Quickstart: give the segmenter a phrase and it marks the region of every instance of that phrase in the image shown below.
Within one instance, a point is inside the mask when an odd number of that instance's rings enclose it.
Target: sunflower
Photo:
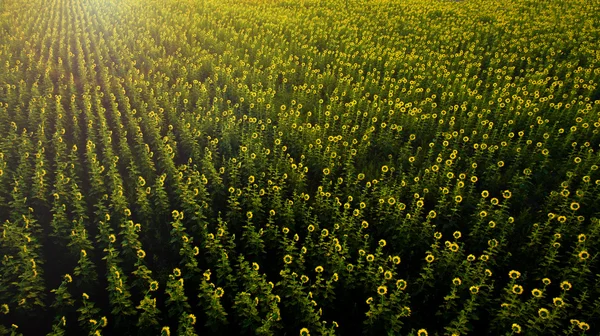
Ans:
[[[519,285],[514,285],[512,288],[512,293],[517,294],[515,295],[519,295],[523,293],[523,287]]]
[[[578,325],[579,329],[584,330],[582,331],[586,331],[590,329],[590,328],[589,324],[588,324],[584,322],[580,322]]]
[[[522,330],[520,325],[516,323],[513,323],[511,327],[512,331],[516,334],[517,334],[521,333],[521,329]]]
[[[557,307],[561,307],[565,305],[563,304],[565,304],[563,299],[559,297],[555,297],[557,298],[553,298],[553,304]]]
[[[300,331],[300,336],[310,336],[310,333],[308,329],[306,328],[302,328]]]
[[[565,291],[569,291],[572,287],[571,283],[567,281],[564,281],[560,283],[560,285],[561,289]]]
[[[534,297],[538,298],[542,297],[543,292],[540,290],[536,288],[537,289],[533,289],[531,292]]]
[[[541,319],[546,319],[550,317],[550,313],[548,309],[544,308],[542,308],[538,310],[538,314]]]
[[[425,259],[427,263],[432,263],[435,259],[435,258],[432,254],[428,254]]]
[[[583,261],[589,258],[590,255],[589,254],[586,250],[581,250],[583,251],[579,252],[578,256],[581,262],[582,261]]]
[[[149,291],[154,291],[158,290],[159,285],[157,281],[151,281],[149,287]]]
[[[387,292],[387,287],[383,285],[377,288],[377,293],[380,295],[385,295]]]

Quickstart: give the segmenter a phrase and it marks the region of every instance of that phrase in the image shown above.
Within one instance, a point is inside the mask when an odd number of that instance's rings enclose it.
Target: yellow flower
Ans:
[[[543,278],[542,281],[545,286],[546,284],[546,286],[551,284],[551,280],[548,278]]]
[[[177,277],[181,276],[181,270],[179,268],[175,268],[173,271],[173,274]]]
[[[457,277],[458,278],[454,278],[452,281],[455,286],[458,286],[462,284],[462,283],[461,279]]]
[[[370,305],[372,303],[373,299],[372,297],[369,297],[366,301],[367,304]]]
[[[542,297],[543,292],[540,290],[536,288],[537,289],[533,289],[531,292],[534,297],[538,298]]]
[[[564,281],[560,283],[560,287],[565,291],[567,291],[571,289],[572,287],[571,283],[567,281]]]
[[[590,329],[590,328],[589,324],[588,324],[584,322],[580,322],[578,325],[578,326],[581,330],[586,331]]]
[[[479,287],[477,286],[471,286],[469,289],[472,294],[477,294],[479,291]]]
[[[435,258],[432,254],[428,254],[425,259],[427,263],[432,263],[435,259]]]
[[[217,287],[214,292],[216,296],[220,298],[224,295],[224,291],[223,288],[219,287]]]
[[[254,214],[250,211],[248,211],[247,214],[246,213],[248,219],[252,219],[253,215]]]
[[[324,269],[323,268],[322,266],[317,266],[315,269],[316,272],[318,273],[322,273]]]
[[[290,255],[285,255],[283,259],[285,264],[291,264],[293,259]]]
[[[384,247],[386,246],[386,241],[382,239],[379,241],[379,246]]]
[[[327,229],[323,229],[321,232],[321,236],[323,237],[327,237],[329,235],[329,231]]]
[[[512,327],[512,331],[516,334],[517,334],[521,333],[521,329],[522,330],[520,325],[519,324],[513,323],[511,329]]]
[[[586,235],[584,234],[579,234],[578,237],[578,242],[581,243],[585,242],[586,238]]]
[[[589,253],[585,250],[581,250],[583,251],[579,252],[578,256],[581,261],[583,261],[589,258]]]
[[[305,275],[302,275],[300,278],[301,282],[303,283],[307,283],[309,281],[309,277]]]
[[[387,287],[383,285],[378,287],[377,291],[379,295],[385,295],[387,292]]]
[[[385,271],[384,274],[384,278],[387,280],[391,280],[393,276],[392,272],[388,271]]]
[[[564,306],[564,300],[561,298],[559,297],[555,297],[557,298],[553,298],[553,304],[558,307],[560,307]]]
[[[512,292],[517,295],[518,295],[522,294],[523,290],[523,287],[519,285],[513,285],[512,290]]]
[[[396,283],[397,288],[401,290],[405,290],[407,286],[407,282],[405,280],[401,279],[399,280],[397,280]]]
[[[66,273],[64,277],[67,282],[67,283],[71,283],[72,282],[72,278],[71,275],[67,274]]]
[[[170,328],[168,326],[164,326],[161,330],[161,335],[168,336],[170,336]]]
[[[396,264],[400,264],[401,260],[402,259],[398,256],[394,256],[392,259],[393,263],[394,261],[394,264],[398,265]]]
[[[140,248],[137,252],[137,256],[141,259],[143,259],[146,255],[145,251],[141,249]]]
[[[258,263],[254,262],[252,264],[252,268],[256,271],[258,271],[260,267],[259,267]]]
[[[149,287],[149,291],[154,291],[158,290],[159,285],[157,281],[151,281]]]
[[[306,328],[302,328],[300,331],[300,336],[310,336],[310,333],[308,329]]]
[[[453,237],[456,239],[457,239],[461,238],[461,233],[460,231],[456,231],[453,233]]]
[[[369,262],[373,262],[374,260],[374,256],[373,254],[369,254],[368,256],[367,254],[366,260]]]
[[[545,319],[549,318],[550,317],[550,313],[547,308],[542,308],[538,310],[538,314],[540,318]]]
[[[417,336],[428,336],[428,332],[424,329],[419,329],[417,333]]]
[[[572,202],[570,205],[570,209],[574,211],[577,211],[580,207],[579,203],[575,202]]]

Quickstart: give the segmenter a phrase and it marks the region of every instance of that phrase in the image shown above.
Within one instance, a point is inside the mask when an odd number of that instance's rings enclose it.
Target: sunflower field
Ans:
[[[599,0],[67,0],[0,0],[0,335],[24,336],[173,335],[598,335],[600,328],[600,13]]]

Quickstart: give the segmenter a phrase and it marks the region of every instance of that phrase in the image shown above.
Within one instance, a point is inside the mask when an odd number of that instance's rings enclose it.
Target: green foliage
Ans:
[[[361,334],[370,335],[595,335],[600,324],[600,155],[600,77],[598,1],[461,1],[377,0],[368,2],[339,0],[148,0],[3,0],[0,15],[0,335],[198,335]]]

